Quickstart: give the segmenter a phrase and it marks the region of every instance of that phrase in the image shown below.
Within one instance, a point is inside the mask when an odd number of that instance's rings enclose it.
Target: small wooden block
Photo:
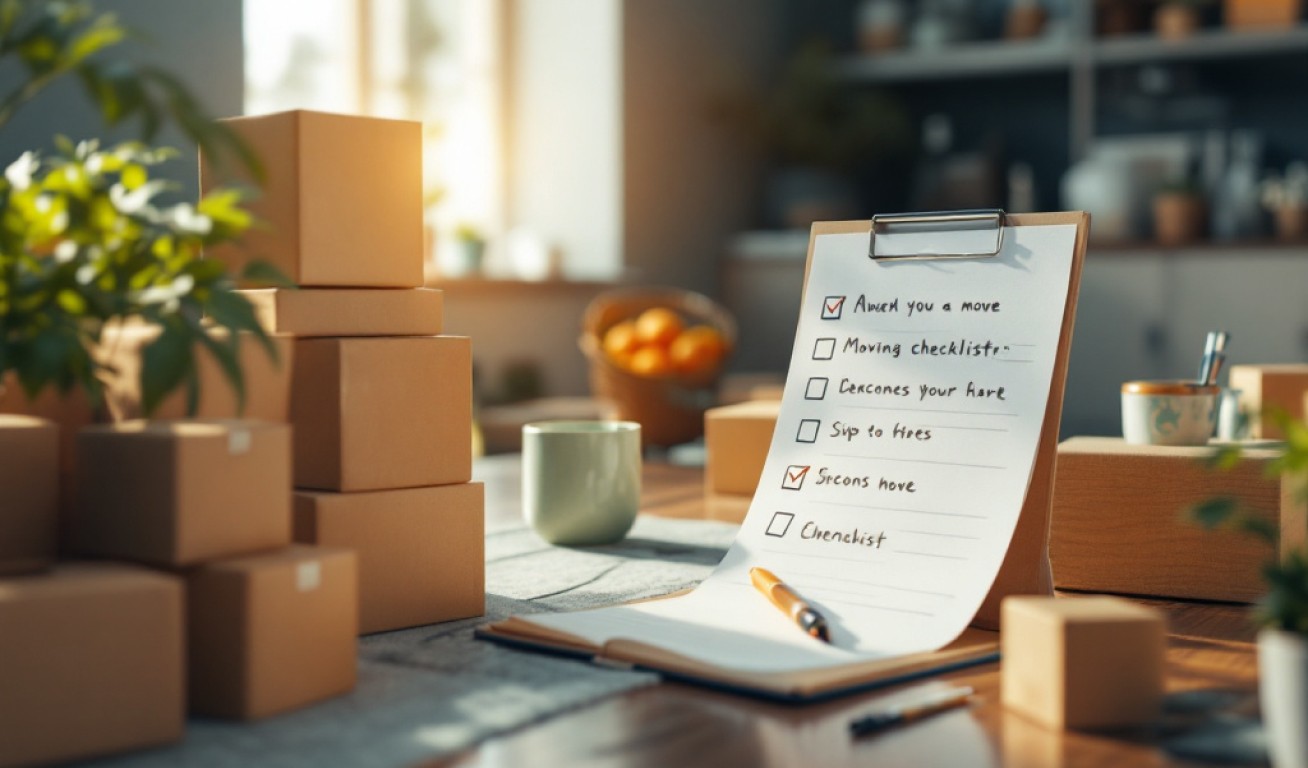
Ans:
[[[435,289],[302,288],[248,290],[239,292],[253,304],[263,327],[271,333],[292,335],[297,337],[368,336],[433,336],[441,333],[443,324],[443,292]]]
[[[1150,723],[1159,715],[1164,687],[1165,618],[1159,612],[1116,597],[1061,598],[1020,596],[1004,599],[1001,610],[1001,697],[1005,706],[1051,727],[1083,729],[1113,728]]]
[[[1272,365],[1237,365],[1230,368],[1229,387],[1240,391],[1241,408],[1252,415],[1250,436],[1254,438],[1279,439],[1285,437],[1270,417],[1269,411],[1279,410],[1285,412],[1291,419],[1303,421],[1305,413],[1304,409],[1305,395],[1308,390],[1308,364],[1276,364]]]
[[[705,469],[706,489],[709,493],[742,495],[752,497],[757,487],[765,463],[780,410],[780,400],[754,401],[710,409],[705,414],[706,465]],[[817,437],[814,426],[813,439]]]
[[[1128,445],[1120,439],[1083,437],[1066,440],[1058,448],[1049,548],[1056,588],[1197,599],[1252,602],[1265,593],[1261,565],[1276,556],[1279,549],[1247,534],[1228,530],[1207,531],[1185,514],[1191,506],[1222,495],[1238,499],[1247,509],[1272,523],[1280,531],[1279,552],[1284,552],[1305,542],[1308,510],[1295,476],[1266,477],[1267,466],[1281,454],[1269,447],[1246,447],[1243,462],[1228,472],[1208,467],[1213,448]]]

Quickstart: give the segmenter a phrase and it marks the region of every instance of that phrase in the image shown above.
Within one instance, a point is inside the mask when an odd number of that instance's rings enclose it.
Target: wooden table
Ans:
[[[438,765],[535,766],[540,765],[709,766],[795,765],[800,766],[988,766],[1139,766],[1184,765],[1156,746],[1160,738],[1193,724],[1173,714],[1158,729],[1110,733],[1053,732],[1004,709],[999,704],[999,665],[991,664],[940,677],[976,689],[981,703],[871,738],[851,741],[846,726],[855,715],[866,712],[884,691],[803,707],[770,704],[682,685],[664,684],[603,701],[488,742]],[[1253,711],[1257,678],[1252,629],[1244,606],[1149,600],[1168,614],[1171,634],[1167,660],[1169,692],[1220,691],[1222,699],[1239,711]],[[712,506],[705,503],[701,470],[646,463],[642,512],[680,517],[703,517]],[[487,525],[493,527],[519,521],[520,491],[516,456],[480,462],[477,474],[487,481]]]

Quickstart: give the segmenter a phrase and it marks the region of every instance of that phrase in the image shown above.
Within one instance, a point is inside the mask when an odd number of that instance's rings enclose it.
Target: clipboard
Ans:
[[[514,617],[476,629],[476,637],[511,647],[565,656],[604,666],[653,671],[667,679],[775,701],[795,704],[820,701],[998,660],[999,602],[1010,594],[1052,594],[1052,581],[1048,557],[1048,537],[1054,466],[1072,330],[1088,233],[1089,215],[1082,212],[1009,215],[1000,210],[881,215],[870,220],[814,223],[810,235],[803,289],[805,297],[817,239],[825,235],[868,234],[868,258],[913,261],[941,259],[983,259],[1002,252],[1006,229],[1028,226],[1076,225],[1068,286],[1046,407],[1040,427],[1035,459],[1012,540],[989,592],[963,634],[940,650],[871,659],[841,666],[805,670],[749,673],[702,662],[632,637],[611,636],[600,645],[564,631],[533,623],[531,617]],[[975,231],[993,238],[993,244],[947,253],[895,252],[893,234],[905,228],[928,232],[937,227]]]
[[[817,237],[830,234],[869,234],[868,258],[913,261],[986,258],[1002,251],[1006,227],[1040,226],[1075,224],[1077,229],[1071,267],[1070,280],[1048,400],[1031,479],[1011,544],[993,585],[971,624],[980,629],[998,630],[1000,601],[1010,595],[1051,595],[1053,587],[1048,548],[1054,472],[1070,347],[1091,216],[1084,212],[1008,214],[998,209],[979,210],[886,214],[863,220],[813,223],[809,242],[803,287],[806,295],[809,270]],[[927,232],[950,227],[994,234],[993,242],[966,253],[922,253],[902,254],[878,250],[878,235],[900,230]]]

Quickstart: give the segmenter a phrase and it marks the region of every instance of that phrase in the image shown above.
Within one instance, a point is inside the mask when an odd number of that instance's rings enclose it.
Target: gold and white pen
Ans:
[[[827,623],[824,617],[793,590],[767,569],[755,567],[750,569],[750,578],[754,587],[765,596],[771,603],[788,616],[805,632],[816,639],[829,643],[831,642]]]

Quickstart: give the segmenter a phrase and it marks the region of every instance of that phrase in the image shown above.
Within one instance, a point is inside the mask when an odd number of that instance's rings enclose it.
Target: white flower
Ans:
[[[67,263],[75,258],[78,250],[77,245],[73,240],[61,240],[53,251],[53,255],[57,262],[62,263]]]
[[[206,215],[197,213],[193,206],[187,203],[182,203],[173,207],[170,211],[173,222],[179,230],[199,235],[206,235],[212,230],[212,220]]]
[[[39,161],[33,151],[27,151],[5,169],[5,177],[14,188],[19,191],[27,189],[31,183],[33,174],[39,169]]]

